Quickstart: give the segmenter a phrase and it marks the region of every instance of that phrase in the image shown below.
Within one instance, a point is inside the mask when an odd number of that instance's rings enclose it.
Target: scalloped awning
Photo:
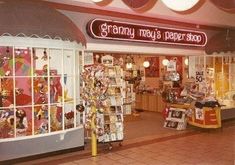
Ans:
[[[0,36],[5,35],[9,35],[16,36],[21,35],[29,37],[33,37],[48,38],[75,41],[83,44],[81,45],[86,45],[86,38],[76,25],[67,17],[61,13],[45,4],[45,3],[39,0],[35,1],[36,0],[0,0]]]

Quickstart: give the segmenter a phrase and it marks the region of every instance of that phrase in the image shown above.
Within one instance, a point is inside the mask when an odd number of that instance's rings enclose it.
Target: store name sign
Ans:
[[[201,46],[205,46],[207,42],[207,37],[205,33],[203,32],[190,30],[186,30],[173,28],[168,28],[164,27],[152,26],[123,22],[101,19],[95,19],[88,23],[87,28],[88,33],[91,37],[99,39],[117,40],[126,41],[145,42],[152,43],[171,44],[178,45]]]

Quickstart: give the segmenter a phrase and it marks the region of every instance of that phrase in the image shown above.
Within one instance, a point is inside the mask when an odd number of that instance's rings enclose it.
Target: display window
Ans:
[[[0,46],[0,129],[0,139],[10,138],[25,137],[33,135],[41,135],[53,132],[77,127],[83,123],[83,116],[82,112],[76,111],[76,105],[80,103],[79,86],[80,88],[79,74],[81,67],[79,67],[79,51],[75,51],[74,49],[67,49],[35,47],[24,47],[4,46]]]
[[[189,57],[189,77],[193,77],[196,81],[201,89],[205,89],[206,96],[207,96],[211,95],[216,97],[223,105],[230,106],[235,106],[234,102],[235,98],[235,75],[233,71],[235,70],[235,58],[231,55],[218,55],[214,56],[210,55],[211,56],[202,56],[198,57],[192,56]]]

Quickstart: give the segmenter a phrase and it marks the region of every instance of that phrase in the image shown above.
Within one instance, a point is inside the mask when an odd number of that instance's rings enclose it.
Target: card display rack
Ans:
[[[98,125],[102,126],[104,131],[103,135],[98,137],[98,142],[100,142],[109,143],[110,147],[108,148],[111,149],[112,147],[112,142],[119,142],[119,146],[123,140],[124,136],[123,130],[124,132],[123,116],[124,112],[123,111],[123,105],[125,82],[122,78],[123,76],[123,71],[121,67],[119,66],[108,66],[105,71],[107,77],[108,76],[110,80],[110,82],[109,87],[106,94],[107,96],[107,105],[108,105],[104,111],[104,113],[98,113],[97,116],[97,121]]]

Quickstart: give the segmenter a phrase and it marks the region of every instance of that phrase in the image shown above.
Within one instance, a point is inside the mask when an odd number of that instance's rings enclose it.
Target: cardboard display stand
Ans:
[[[186,129],[187,124],[186,113],[186,109],[178,108],[176,108],[170,107],[168,115],[166,118],[165,122],[164,123],[164,127],[169,128],[175,129],[178,130],[182,130]]]

